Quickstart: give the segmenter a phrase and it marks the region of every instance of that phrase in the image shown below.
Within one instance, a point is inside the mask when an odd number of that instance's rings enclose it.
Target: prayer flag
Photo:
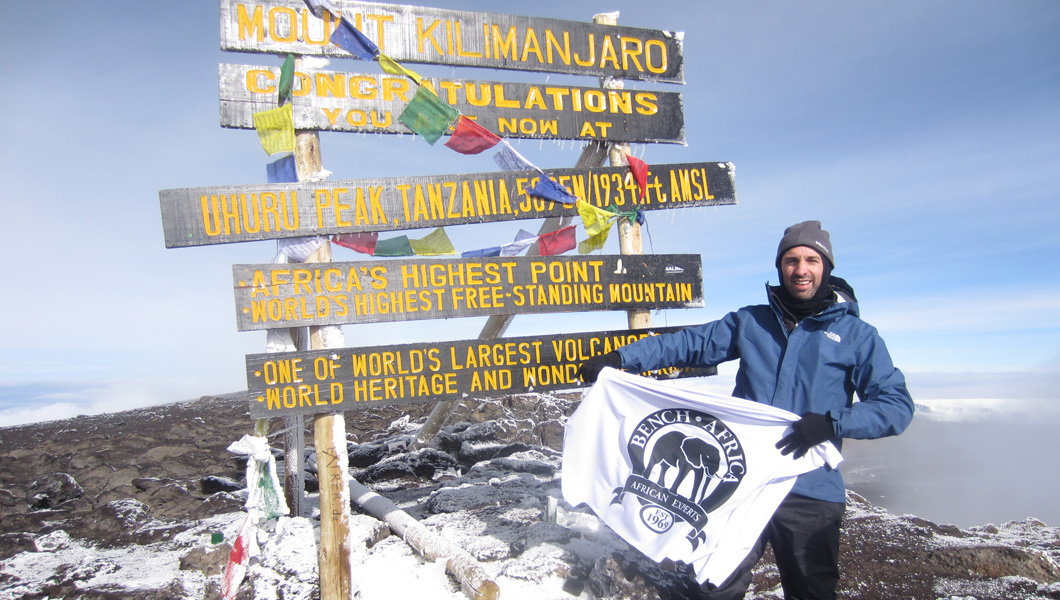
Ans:
[[[478,154],[495,146],[502,139],[483,127],[473,120],[461,114],[453,133],[445,145],[451,149],[460,153],[469,155]]]
[[[418,239],[409,240],[409,244],[416,255],[423,256],[452,255],[456,253],[455,249],[452,244],[444,228],[439,227],[425,237]]]
[[[425,87],[419,86],[414,96],[399,117],[399,121],[424,138],[432,146],[449,128],[459,116],[459,112],[443,101],[435,94]]]
[[[603,248],[609,236],[610,229],[606,229],[601,232],[584,240],[578,244],[578,248],[579,254],[588,254],[592,252]]]
[[[534,235],[524,230],[520,229],[514,241],[510,243],[501,246],[501,256],[515,256],[532,245],[538,238]]]
[[[318,248],[329,241],[326,236],[313,236],[309,237],[281,238],[277,240],[277,245],[278,253],[290,260],[286,262],[303,262],[311,256]]]
[[[552,256],[561,254],[575,248],[576,244],[575,231],[576,227],[573,224],[551,233],[539,236],[538,239],[539,255],[544,256]]]
[[[292,111],[292,105],[288,103],[278,108],[253,114],[253,121],[263,148],[270,156],[279,152],[293,152],[295,148],[295,136]]]
[[[331,41],[343,49],[349,52],[357,58],[367,61],[371,61],[379,54],[379,50],[378,46],[352,25],[344,18],[344,17],[341,18],[338,26],[331,36]]]
[[[244,578],[247,570],[250,554],[254,553],[252,547],[256,547],[257,520],[259,516],[257,510],[250,510],[235,540],[223,573],[221,585],[221,600],[234,600],[240,585]]]
[[[278,86],[278,105],[282,105],[291,102],[292,98],[292,94],[294,67],[295,59],[293,54],[288,54],[281,68],[281,74]]]
[[[373,255],[376,256],[412,256],[415,254],[411,246],[407,236],[402,235],[398,237],[377,241]]]
[[[539,177],[537,185],[529,192],[530,196],[538,197],[561,203],[568,206],[575,204],[579,199],[573,195],[563,186],[550,177],[546,176]]]
[[[579,254],[587,254],[604,246],[608,237],[612,221],[617,218],[614,213],[597,208],[586,202],[577,202],[577,208],[587,234],[589,238],[579,243]]]
[[[514,149],[506,140],[503,140],[503,147],[494,155],[494,159],[501,169],[506,171],[529,170],[535,170],[540,171],[540,169],[531,163]]]
[[[345,234],[338,234],[332,237],[332,241],[341,246],[369,255],[373,255],[377,244],[378,232],[361,232],[363,233]]]
[[[601,232],[609,230],[613,219],[617,218],[616,214],[596,207],[587,202],[579,201],[577,204],[577,209],[582,221],[587,234],[591,237],[597,235]]]
[[[463,252],[461,255],[462,258],[492,257],[501,256],[501,246]]]
[[[645,162],[632,156],[627,154],[626,157],[631,171],[640,191],[640,198],[643,199],[646,193],[648,166]]]
[[[406,68],[395,61],[385,54],[381,53],[378,56],[378,61],[383,71],[389,74],[409,77],[419,85],[423,78],[417,73]]]
[[[297,182],[298,180],[295,158],[293,154],[289,154],[267,165],[267,179],[268,183],[278,183]]]

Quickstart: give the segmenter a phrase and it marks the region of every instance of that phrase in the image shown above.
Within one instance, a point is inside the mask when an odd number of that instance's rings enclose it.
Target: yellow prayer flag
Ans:
[[[385,73],[396,75],[406,76],[410,78],[418,84],[421,84],[422,78],[419,74],[404,67],[383,53],[380,53],[377,58],[378,62]]]
[[[425,237],[418,239],[410,239],[409,243],[416,255],[421,256],[451,255],[456,253],[455,249],[443,228],[437,228]]]
[[[587,254],[604,247],[609,236],[610,228],[606,228],[594,235],[590,235],[587,239],[579,243],[578,248],[579,254]]]
[[[603,232],[609,231],[612,220],[616,218],[615,214],[598,208],[584,201],[578,201],[576,204],[578,212],[583,222],[587,235],[592,238]]]
[[[295,152],[295,132],[293,122],[292,104],[288,103],[278,108],[253,114],[253,121],[263,148],[270,155],[282,152]]]

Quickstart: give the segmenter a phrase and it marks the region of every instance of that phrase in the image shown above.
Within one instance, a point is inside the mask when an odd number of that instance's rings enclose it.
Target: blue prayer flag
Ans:
[[[331,37],[332,42],[362,60],[371,61],[379,54],[379,50],[378,46],[343,18],[340,20],[339,25]]]
[[[297,182],[298,180],[294,154],[289,154],[267,165],[267,179],[268,183],[276,183]]]

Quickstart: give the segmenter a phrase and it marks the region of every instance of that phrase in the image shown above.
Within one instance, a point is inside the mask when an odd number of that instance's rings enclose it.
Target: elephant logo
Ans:
[[[657,411],[641,419],[627,443],[627,449],[632,465],[632,471],[624,486],[615,490],[612,504],[621,503],[626,494],[636,498],[642,507],[639,513],[644,525],[656,533],[666,533],[678,520],[690,525],[688,539],[694,550],[705,537],[702,531],[707,522],[709,513],[720,506],[733,495],[746,473],[746,458],[739,440],[724,422],[709,414],[695,410],[671,408]]]
[[[705,495],[707,484],[712,476],[717,473],[721,460],[721,454],[717,448],[701,438],[688,436],[680,431],[672,431],[663,435],[654,443],[649,460],[645,466],[644,475],[663,487],[668,487],[671,493],[677,494],[682,485],[686,484],[689,476],[693,477],[690,489],[685,497],[697,504]],[[668,471],[672,468],[676,469],[676,474],[667,478]],[[650,476],[658,468],[657,478]]]

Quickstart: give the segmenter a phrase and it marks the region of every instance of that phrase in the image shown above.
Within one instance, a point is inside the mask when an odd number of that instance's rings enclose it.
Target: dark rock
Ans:
[[[603,556],[595,562],[588,579],[588,584],[593,596],[600,599],[611,598],[621,598],[625,600],[661,600],[659,593],[648,586],[643,577],[636,573],[627,574],[616,556]]]
[[[349,466],[352,468],[367,468],[381,461],[389,455],[387,447],[382,444],[371,443],[367,444],[355,445],[348,453]]]
[[[319,481],[318,476],[314,473],[309,473],[307,472],[304,477],[304,484],[306,493],[317,493],[319,490]]]
[[[200,520],[221,514],[244,511],[245,500],[242,500],[231,494],[226,492],[220,492],[210,496],[188,514],[190,519]]]
[[[215,494],[219,492],[233,492],[244,489],[244,485],[229,478],[214,476],[207,476],[200,479],[200,490],[206,494]]]
[[[363,483],[372,483],[405,477],[430,478],[438,471],[460,468],[459,464],[450,454],[431,448],[426,448],[411,454],[405,454],[385,460],[377,464],[372,465],[357,475],[357,479]]]
[[[523,443],[508,444],[475,442],[466,439],[461,445],[459,453],[459,459],[465,463],[472,464],[500,457],[509,456],[513,454],[529,450],[533,447]]]
[[[201,501],[193,496],[183,485],[172,483],[151,490],[147,496],[147,502],[156,514],[163,517],[178,518],[185,518],[198,507]]]
[[[223,542],[211,548],[198,547],[191,550],[180,559],[180,570],[197,570],[207,576],[218,575],[222,573],[231,552],[231,546]]]
[[[33,536],[28,533],[14,532],[16,533],[0,533],[0,560],[4,560],[21,552],[36,552],[36,547]]]
[[[944,548],[926,553],[924,562],[934,568],[949,573],[967,573],[986,578],[1022,577],[1046,584],[1060,581],[1060,575],[1054,565],[1041,555],[1014,548],[998,547],[959,548]]]
[[[178,484],[176,480],[165,478],[136,478],[131,480],[131,484],[137,489],[144,492],[149,492],[164,486]]]
[[[27,502],[32,509],[50,509],[58,507],[64,503],[81,498],[84,494],[84,491],[74,478],[67,473],[57,472],[33,482],[27,493]]]
[[[88,520],[71,532],[75,535],[95,540],[102,546],[112,546],[122,543],[128,543],[132,534],[140,527],[150,522],[152,517],[150,507],[132,498],[126,498],[105,503],[95,514],[95,518]]]

